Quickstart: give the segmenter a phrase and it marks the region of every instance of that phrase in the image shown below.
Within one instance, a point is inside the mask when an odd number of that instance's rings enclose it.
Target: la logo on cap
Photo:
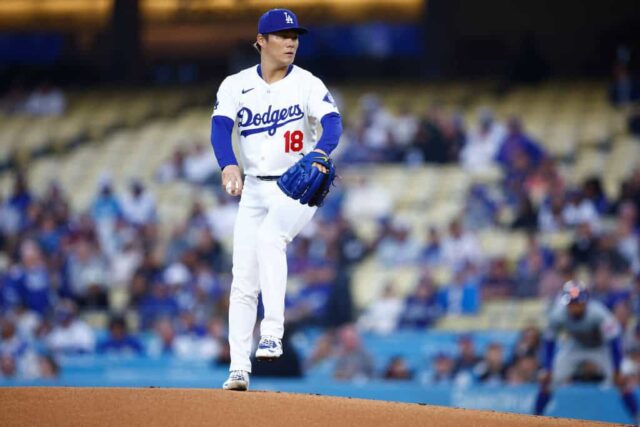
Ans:
[[[286,12],[284,12],[285,18],[285,22],[288,24],[293,24],[293,18]]]

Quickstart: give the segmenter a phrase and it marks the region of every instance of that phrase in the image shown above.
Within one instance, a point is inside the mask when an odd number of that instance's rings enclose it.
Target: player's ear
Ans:
[[[268,34],[266,35],[258,34],[256,39],[256,43],[258,50],[259,50],[264,47],[268,39]]]

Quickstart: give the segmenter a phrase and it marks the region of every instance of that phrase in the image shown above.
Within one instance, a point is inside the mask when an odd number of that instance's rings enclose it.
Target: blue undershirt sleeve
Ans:
[[[615,372],[619,371],[622,359],[622,345],[621,340],[619,335],[609,341],[610,349]]]
[[[338,144],[342,131],[342,123],[340,114],[333,112],[322,117],[321,122],[323,130],[322,136],[315,146],[316,149],[321,149],[328,155],[335,149]]]
[[[551,370],[555,351],[556,343],[555,339],[545,338],[543,346],[543,366],[547,371]]]
[[[234,124],[234,121],[227,117],[223,116],[212,116],[211,135],[211,142],[216,158],[221,169],[223,169],[229,165],[237,165],[238,163],[233,151],[231,136]]]

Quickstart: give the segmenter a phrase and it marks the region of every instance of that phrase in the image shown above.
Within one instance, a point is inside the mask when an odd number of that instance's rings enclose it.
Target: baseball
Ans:
[[[229,195],[233,195],[233,186],[231,181],[228,181],[226,185],[226,191]]]

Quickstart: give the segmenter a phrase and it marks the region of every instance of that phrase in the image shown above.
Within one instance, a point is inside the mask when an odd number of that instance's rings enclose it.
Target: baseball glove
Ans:
[[[295,200],[299,200],[301,204],[305,204],[311,206],[322,206],[323,202],[329,191],[335,178],[335,167],[332,161],[326,155],[313,151],[302,157],[296,164],[291,167],[278,179],[277,183],[280,189],[288,196]],[[323,166],[327,169],[327,173],[321,172],[318,168],[313,166],[313,163],[317,163]]]

